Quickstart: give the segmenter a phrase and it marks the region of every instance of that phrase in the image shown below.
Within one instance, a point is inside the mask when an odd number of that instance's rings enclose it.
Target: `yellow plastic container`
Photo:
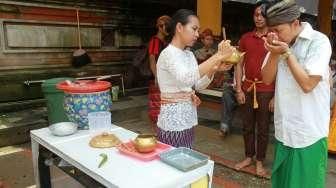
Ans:
[[[329,152],[336,153],[336,102],[333,106],[332,115],[330,120],[330,124],[328,140],[328,148]]]
[[[190,187],[193,188],[208,188],[209,183],[209,179],[208,175],[205,176],[196,181],[192,183]]]

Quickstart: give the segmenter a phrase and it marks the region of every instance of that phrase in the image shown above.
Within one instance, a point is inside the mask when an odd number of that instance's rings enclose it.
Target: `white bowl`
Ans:
[[[65,136],[70,135],[76,132],[77,130],[78,125],[72,122],[58,122],[60,123],[56,123],[49,126],[49,129],[53,135],[60,136]]]

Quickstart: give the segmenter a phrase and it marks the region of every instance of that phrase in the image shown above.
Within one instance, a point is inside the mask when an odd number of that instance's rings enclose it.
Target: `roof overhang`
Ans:
[[[305,14],[314,15],[312,16],[317,16],[318,10],[318,1],[316,0],[296,0],[297,4],[300,6],[305,8]],[[255,4],[256,2],[256,0],[223,0],[223,2],[239,2],[244,3]],[[336,19],[336,1],[334,1],[333,6],[333,19]]]

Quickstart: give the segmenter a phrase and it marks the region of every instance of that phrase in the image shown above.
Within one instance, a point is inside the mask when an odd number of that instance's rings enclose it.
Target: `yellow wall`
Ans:
[[[201,30],[202,31],[206,28],[211,28],[214,33],[214,35],[220,36],[221,34],[221,27],[222,19],[221,21],[222,13],[222,0],[197,0],[197,14],[200,20]]]

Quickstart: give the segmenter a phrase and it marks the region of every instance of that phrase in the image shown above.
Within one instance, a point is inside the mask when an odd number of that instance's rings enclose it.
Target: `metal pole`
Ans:
[[[74,78],[77,80],[94,79],[101,80],[107,79],[113,77],[120,77],[122,85],[123,94],[125,97],[125,91],[123,75],[121,74],[112,74],[108,75],[101,75],[97,76],[83,77]],[[23,82],[25,85],[30,86],[28,85],[38,83],[40,84],[46,81],[44,80],[27,80]]]

